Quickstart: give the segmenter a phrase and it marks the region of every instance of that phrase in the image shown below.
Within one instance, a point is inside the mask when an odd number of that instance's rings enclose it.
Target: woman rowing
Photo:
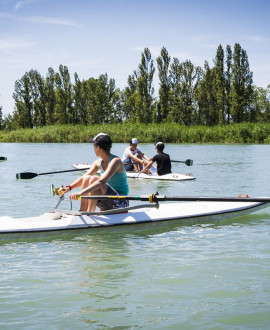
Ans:
[[[112,154],[111,153],[112,142],[110,137],[104,133],[100,133],[89,141],[94,143],[94,149],[96,156],[100,158],[93,162],[90,169],[82,176],[69,185],[62,189],[63,194],[81,186],[81,192],[73,193],[68,197],[72,200],[76,200],[79,196],[96,195],[128,195],[129,189],[126,172],[124,166],[119,157]],[[85,199],[81,199],[81,211],[94,212],[97,205],[101,211],[117,208],[129,207],[129,204],[127,200],[107,200]],[[98,171],[99,169],[101,173],[100,177],[95,175]]]

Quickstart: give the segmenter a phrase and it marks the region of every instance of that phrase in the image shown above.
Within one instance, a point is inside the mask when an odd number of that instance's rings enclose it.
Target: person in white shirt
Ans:
[[[144,158],[149,161],[150,161],[150,157],[149,159],[142,151],[137,148],[137,146],[139,142],[136,138],[132,138],[129,142],[130,145],[126,148],[123,155],[121,160],[124,164],[128,164],[129,165],[125,165],[125,169],[129,171],[132,170],[139,171],[143,169],[143,165],[144,163],[143,158]]]

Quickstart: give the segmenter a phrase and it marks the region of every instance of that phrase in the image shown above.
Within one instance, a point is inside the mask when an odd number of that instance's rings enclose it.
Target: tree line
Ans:
[[[74,73],[74,79],[72,83],[69,71],[66,66],[60,65],[57,73],[50,66],[45,78],[36,70],[31,70],[25,73],[22,78],[16,81],[13,96],[15,103],[15,111],[3,119],[2,109],[0,105],[0,129],[29,128],[58,124],[80,124],[84,125],[128,122],[133,123],[177,123],[189,126],[202,125],[212,126],[246,122],[270,122],[270,85],[265,89],[254,85],[247,54],[240,44],[236,43],[233,50],[228,44],[224,51],[222,44],[218,46],[212,67],[205,60],[204,67],[196,66],[189,60],[182,62],[177,58],[172,58],[164,46],[155,62],[149,49],[145,48],[141,55],[141,61],[137,69],[127,78],[127,86],[122,90],[117,87],[114,79],[105,74],[101,74],[98,78],[91,77],[86,80],[80,80],[78,74]],[[154,88],[154,76],[157,71],[159,85],[157,97]]]

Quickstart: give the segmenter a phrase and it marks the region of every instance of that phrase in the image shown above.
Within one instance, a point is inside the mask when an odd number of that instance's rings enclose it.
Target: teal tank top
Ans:
[[[123,172],[115,172],[115,174],[106,182],[121,195],[128,195],[129,193],[129,187],[126,173],[125,168]],[[102,168],[103,161],[102,159],[100,166],[100,172],[104,174],[104,170]],[[118,156],[112,155],[111,154],[109,162],[114,158]]]

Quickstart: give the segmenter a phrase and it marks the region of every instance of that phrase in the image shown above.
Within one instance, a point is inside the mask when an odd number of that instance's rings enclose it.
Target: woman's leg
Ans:
[[[96,203],[97,205],[98,200],[85,199],[81,199],[81,206],[80,211],[90,212],[94,212],[96,208]],[[100,177],[88,175],[90,176],[85,175],[84,177],[83,175],[82,186],[82,190],[88,187],[93,183],[99,179],[99,178]],[[100,188],[85,195],[103,195],[105,194],[106,184],[105,186]]]

